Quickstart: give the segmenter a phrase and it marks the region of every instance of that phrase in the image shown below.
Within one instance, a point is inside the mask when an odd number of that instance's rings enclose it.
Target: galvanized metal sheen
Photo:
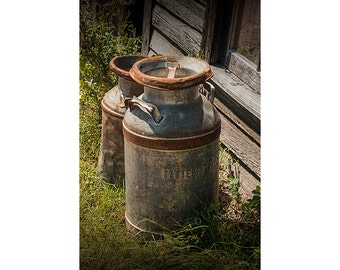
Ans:
[[[110,69],[118,75],[118,84],[105,94],[105,95],[101,102],[102,112],[102,123],[101,140],[100,153],[98,159],[98,175],[103,179],[111,183],[117,183],[122,184],[125,173],[124,160],[124,139],[122,131],[122,121],[126,111],[124,104],[124,99],[129,95],[139,95],[143,93],[143,86],[133,81],[129,74],[129,70],[136,61],[146,58],[142,56],[120,56],[113,58],[110,62]]]
[[[210,66],[204,61],[190,57],[176,56],[165,56],[144,59],[134,64],[130,72],[132,78],[145,86],[144,93],[138,97],[129,98],[125,99],[125,104],[128,108],[123,121],[125,161],[126,213],[126,222],[129,229],[133,231],[156,234],[176,229],[178,224],[217,200],[218,188],[219,140],[221,124],[218,112],[210,101],[199,92],[199,85],[212,76]]]

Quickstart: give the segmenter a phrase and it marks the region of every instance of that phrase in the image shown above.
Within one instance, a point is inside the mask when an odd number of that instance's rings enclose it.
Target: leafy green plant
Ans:
[[[259,221],[261,213],[261,193],[260,186],[257,186],[255,190],[252,191],[253,196],[252,198],[247,200],[247,202],[243,203],[242,208],[243,211],[245,215],[251,215],[257,218],[258,220]]]
[[[234,160],[229,152],[229,149],[224,146],[220,143],[220,157],[219,166],[220,172],[224,172],[225,176],[222,178],[226,178],[222,181],[225,182],[225,186],[227,187],[227,191],[229,196],[238,202],[240,202],[241,198],[239,190],[239,180],[237,171],[239,166],[238,162]]]
[[[99,5],[99,1],[82,0],[80,7],[80,98],[83,103],[90,100],[97,102],[101,99],[106,92],[117,83],[117,77],[109,68],[109,63],[114,57],[122,55],[136,55],[140,54],[141,41],[140,37],[136,35],[136,31],[132,24],[119,17],[124,15],[117,13],[118,7],[133,3],[134,1],[111,0]],[[116,20],[121,22],[118,25],[111,22]]]
[[[227,179],[228,179],[227,185],[229,193],[232,197],[238,201],[240,200],[239,185],[239,179],[234,177],[233,176],[229,174]]]

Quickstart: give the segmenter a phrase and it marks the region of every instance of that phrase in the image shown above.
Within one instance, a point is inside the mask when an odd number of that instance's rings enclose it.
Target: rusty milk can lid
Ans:
[[[209,79],[213,76],[210,66],[206,61],[197,58],[185,56],[158,56],[154,57],[151,57],[140,60],[133,65],[129,72],[132,79],[138,83],[148,87],[163,90],[176,90],[183,89],[198,85]]]
[[[133,81],[129,73],[129,71],[136,62],[145,58],[147,57],[143,56],[139,56],[135,55],[130,56],[126,55],[128,56],[118,56],[112,59],[109,64],[110,70],[112,71],[120,77],[121,77],[128,80]]]

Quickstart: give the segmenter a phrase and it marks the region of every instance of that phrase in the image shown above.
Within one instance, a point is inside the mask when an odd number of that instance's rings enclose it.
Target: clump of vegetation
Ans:
[[[136,36],[132,26],[124,23],[122,28],[110,23],[103,10],[94,17],[89,15],[91,11],[90,1],[81,2],[80,77],[80,217],[80,269],[236,269],[260,269],[260,189],[255,189],[253,198],[247,202],[237,201],[237,210],[240,214],[237,219],[229,219],[226,208],[230,205],[225,203],[212,205],[203,212],[196,213],[195,217],[181,224],[181,228],[165,235],[159,240],[146,240],[128,235],[125,228],[124,214],[125,210],[125,197],[123,188],[105,182],[98,178],[96,174],[100,142],[100,133],[101,113],[100,102],[104,94],[117,83],[117,77],[108,70],[108,62],[117,55],[138,55],[140,50],[140,37]],[[229,175],[229,187],[232,200],[238,197],[238,180],[233,175]],[[227,158],[228,153],[221,149],[221,156]],[[113,5],[119,1],[109,1]],[[220,170],[224,171],[225,167],[221,165]]]
[[[140,49],[141,41],[140,37],[136,36],[136,31],[132,24],[121,18],[123,16],[118,12],[123,10],[125,15],[129,13],[125,11],[128,5],[134,2],[130,0],[114,0],[106,1],[102,4],[97,0],[81,0],[80,5],[80,94],[82,103],[90,101],[95,103],[102,98],[106,91],[107,91],[118,82],[115,74],[109,70],[109,63],[115,56],[126,55],[135,55],[140,54]]]

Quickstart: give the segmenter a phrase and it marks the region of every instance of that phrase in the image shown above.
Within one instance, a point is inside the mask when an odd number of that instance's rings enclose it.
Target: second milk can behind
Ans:
[[[219,114],[211,102],[199,92],[201,84],[213,76],[209,64],[202,60],[196,58],[183,56],[161,56],[159,57],[146,58],[135,63],[130,71],[131,77],[138,83],[144,85],[144,92],[141,96],[124,99],[127,109],[123,122],[125,158],[126,215],[126,222],[129,230],[147,234],[158,234],[176,229],[178,225],[212,203],[216,202],[218,197],[219,147],[219,138],[221,126]]]
[[[110,61],[110,70],[114,72],[118,77],[118,84],[105,94],[105,95],[101,102],[102,112],[102,126],[100,151],[98,159],[98,175],[106,181],[115,184],[121,184],[124,177],[124,140],[122,130],[122,122],[126,109],[124,106],[124,100],[127,95],[140,95],[143,91],[143,86],[133,81],[130,76],[129,71],[133,64],[146,57],[140,56],[117,56]]]

